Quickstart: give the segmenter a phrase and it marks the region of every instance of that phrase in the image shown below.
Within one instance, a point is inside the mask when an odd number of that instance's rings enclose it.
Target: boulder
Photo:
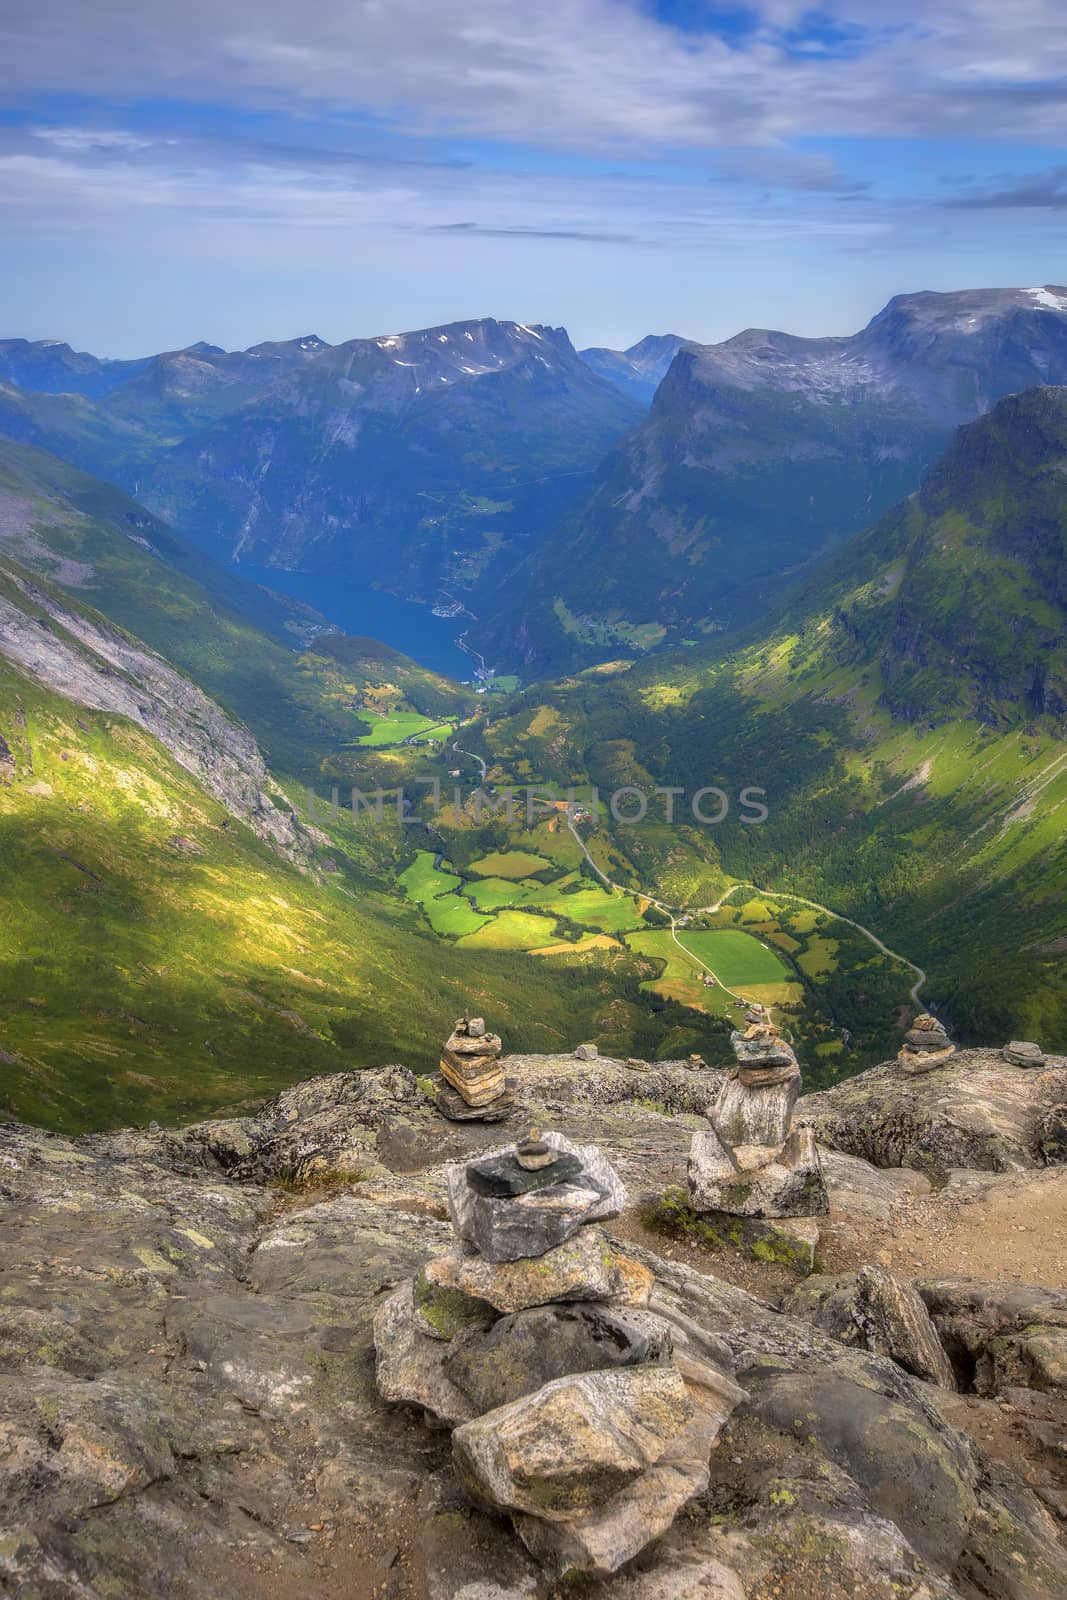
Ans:
[[[684,1504],[708,1484],[708,1455],[740,1393],[735,1386],[713,1406],[694,1402],[680,1373],[672,1365],[594,1372],[549,1383],[533,1394],[487,1413],[453,1434],[453,1454],[459,1478],[476,1501],[512,1513],[519,1536],[541,1564],[555,1573],[610,1575],[668,1529]]]
[[[940,1170],[971,1167],[1001,1172],[1037,1167],[1044,1160],[1033,1147],[1039,1121],[1050,1106],[1067,1102],[1067,1079],[1061,1071],[1037,1072],[1005,1063],[1000,1050],[962,1050],[936,1072],[915,1079],[903,1076],[892,1063],[873,1068],[826,1090],[803,1098],[797,1107],[796,1118],[814,1127],[820,1141],[849,1155],[859,1156],[878,1167],[907,1166]]]
[[[615,1249],[597,1226],[588,1226],[564,1243],[536,1258],[497,1263],[456,1250],[427,1262],[425,1272],[427,1279],[438,1287],[457,1288],[469,1296],[485,1300],[501,1312],[512,1313],[534,1306],[560,1302],[592,1301],[625,1305],[645,1305],[651,1286],[651,1275]]]
[[[648,1546],[670,1531],[683,1507],[706,1489],[709,1478],[709,1456],[721,1432],[723,1421],[699,1410],[685,1429],[665,1449],[657,1462],[601,1506],[560,1521],[522,1513],[513,1514],[517,1533],[541,1566],[560,1579],[586,1574],[607,1577],[634,1560]],[[649,1599],[662,1600],[663,1592],[656,1580],[647,1592]]]
[[[644,1365],[613,1371],[598,1371],[559,1378],[511,1403],[487,1412],[453,1434],[453,1458],[460,1480],[475,1500],[495,1509],[526,1512],[551,1520],[566,1520],[593,1507],[599,1507],[657,1461],[695,1415],[682,1375],[670,1365]]]
[[[822,1215],[829,1211],[829,1199],[821,1173],[814,1135],[807,1127],[795,1128],[780,1150],[754,1145],[729,1148],[714,1129],[694,1136],[687,1170],[691,1205],[697,1212],[720,1211],[743,1217],[774,1217]]]
[[[598,1048],[595,1044],[586,1042],[578,1045],[573,1052],[575,1059],[582,1061],[592,1061],[597,1059],[598,1055]]]
[[[1041,1067],[1045,1065],[1046,1058],[1039,1045],[1033,1042],[1013,1040],[1004,1046],[1002,1053],[1005,1060],[1011,1064],[1023,1067]]]
[[[449,1174],[449,1203],[459,1236],[489,1262],[500,1263],[541,1256],[573,1236],[588,1221],[603,1198],[605,1191],[582,1173],[574,1182],[558,1183],[508,1200],[476,1194],[464,1169],[451,1168]]]
[[[957,1388],[954,1371],[923,1301],[915,1288],[878,1266],[865,1266],[857,1273],[823,1283],[819,1278],[811,1279],[795,1293],[790,1306],[809,1311],[815,1324],[845,1344],[855,1345],[888,1357],[913,1375],[950,1390]]]
[[[418,1405],[448,1425],[461,1423],[477,1415],[478,1408],[464,1392],[450,1382],[444,1369],[450,1345],[423,1330],[415,1311],[412,1282],[406,1282],[394,1291],[376,1312],[373,1323],[376,1381],[379,1394],[385,1401]]]
[[[708,1112],[709,1119],[722,1142],[732,1147],[740,1145],[760,1145],[778,1147],[784,1144],[789,1134],[795,1106],[801,1090],[800,1072],[794,1072],[780,1083],[759,1087],[747,1087],[740,1076],[728,1080]]]
[[[944,1346],[962,1369],[971,1372],[974,1390],[980,1395],[995,1395],[1012,1386],[1067,1396],[1067,1291],[963,1277],[920,1279],[916,1286]]]
[[[458,1236],[490,1262],[499,1263],[538,1256],[571,1238],[583,1224],[617,1215],[627,1201],[626,1190],[597,1148],[574,1146],[561,1135],[548,1132],[543,1141],[576,1171],[566,1181],[543,1184],[542,1173],[519,1173],[519,1179],[528,1181],[530,1191],[513,1197],[500,1197],[482,1192],[487,1186],[480,1175],[495,1173],[501,1164],[509,1165],[513,1147],[492,1153],[467,1166],[451,1166],[448,1173],[449,1207]]]
[[[444,1369],[449,1379],[471,1399],[479,1413],[508,1404],[554,1380],[575,1374],[658,1361],[669,1356],[672,1346],[669,1327],[650,1317],[639,1318],[591,1304],[541,1306],[500,1318],[492,1326],[460,1339],[449,1353]]]
[[[616,1371],[599,1371],[562,1377],[513,1402],[483,1414],[475,1424],[458,1429],[453,1438],[453,1458],[460,1479],[474,1499],[496,1509],[525,1511],[553,1520],[564,1520],[607,1501],[656,1461],[690,1421],[694,1409],[681,1375],[673,1366],[647,1365]]]

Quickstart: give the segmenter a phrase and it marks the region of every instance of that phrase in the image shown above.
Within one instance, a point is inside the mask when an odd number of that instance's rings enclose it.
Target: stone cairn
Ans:
[[[454,1121],[480,1120],[490,1122],[504,1119],[514,1107],[514,1084],[505,1078],[499,1059],[502,1046],[500,1037],[487,1032],[484,1018],[472,1018],[468,1013],[455,1022],[453,1033],[442,1048],[439,1078],[436,1087],[436,1105],[443,1115]]]
[[[448,1194],[455,1244],[400,1287],[380,1306],[374,1321],[377,1385],[385,1400],[420,1406],[432,1424],[451,1427],[454,1471],[475,1505],[509,1517],[525,1546],[550,1571],[610,1575],[668,1529],[681,1507],[708,1485],[710,1452],[743,1391],[710,1360],[687,1318],[648,1309],[654,1281],[650,1270],[619,1252],[597,1224],[619,1212],[628,1199],[620,1178],[595,1146],[576,1146],[562,1136],[533,1129],[523,1141],[448,1170]]]
[[[956,1046],[950,1039],[945,1028],[934,1016],[924,1013],[917,1017],[908,1031],[898,1057],[899,1064],[904,1072],[910,1075],[920,1075],[948,1061],[956,1052]]]
[[[801,1088],[800,1069],[791,1045],[781,1036],[766,1007],[753,1005],[746,1013],[746,1027],[731,1034],[736,1064],[707,1113],[710,1129],[694,1135],[687,1169],[691,1208],[706,1216],[749,1219],[812,1218],[829,1210],[829,1200],[818,1158],[814,1132],[806,1126],[793,1127],[793,1113]],[[750,1240],[741,1229],[744,1242],[756,1243],[764,1230],[754,1228]],[[738,1233],[726,1226],[727,1237]]]
[[[1010,1064],[1021,1067],[1038,1068],[1045,1065],[1046,1057],[1038,1044],[1027,1041],[1010,1041],[1002,1050],[1003,1059]]]

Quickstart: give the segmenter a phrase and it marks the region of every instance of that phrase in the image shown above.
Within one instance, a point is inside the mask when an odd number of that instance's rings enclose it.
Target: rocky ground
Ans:
[[[255,1117],[179,1130],[128,1130],[73,1141],[8,1124],[0,1135],[0,1587],[35,1600],[302,1596],[356,1600],[547,1600],[554,1592],[508,1527],[469,1506],[453,1475],[448,1434],[377,1396],[370,1327],[376,1308],[425,1261],[448,1248],[444,1164],[512,1137],[512,1127],[444,1124],[403,1067],[315,1079],[286,1092]],[[902,1086],[886,1066],[800,1103],[819,1133],[832,1204],[812,1278],[709,1245],[679,1206],[664,1232],[663,1193],[683,1185],[689,1142],[722,1075],[709,1070],[516,1056],[505,1062],[533,1119],[602,1148],[629,1187],[632,1204],[607,1228],[656,1275],[656,1304],[746,1391],[711,1457],[711,1482],[661,1541],[608,1583],[584,1583],[583,1593],[638,1600],[1060,1600],[1067,1591],[1067,1301],[1063,1228],[1067,1182],[1055,1108],[1067,1101],[1067,1063],[1040,1072],[1008,1066],[993,1052],[973,1052]]]

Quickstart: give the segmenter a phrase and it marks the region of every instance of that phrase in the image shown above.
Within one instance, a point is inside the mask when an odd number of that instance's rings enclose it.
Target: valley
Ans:
[[[671,430],[670,396],[698,367],[750,394],[795,382],[806,406],[842,372],[920,405],[943,431],[975,402],[941,384],[930,340],[958,339],[963,313],[977,317],[967,371],[994,370],[1020,326],[1056,359],[1064,307],[1009,294],[901,298],[856,343],[739,336],[713,356],[672,337],[641,352],[574,352],[563,332],[516,324],[463,324],[335,348],[312,338],[234,355],[206,349],[100,370],[87,358],[5,347],[9,438],[0,438],[0,582],[3,587],[0,814],[14,920],[6,942],[0,1044],[10,1058],[9,1108],[61,1127],[97,1126],[142,1104],[193,1115],[317,1070],[378,1060],[400,996],[410,1060],[431,1061],[439,1011],[475,993],[526,1050],[592,1037],[611,1053],[727,1060],[727,1035],[743,1002],[768,1003],[792,1034],[809,1082],[827,1085],[885,1057],[916,1008],[934,1005],[964,1041],[1013,1034],[1064,1042],[1067,989],[1062,953],[1067,760],[1063,748],[1064,391],[1045,387],[1003,402],[954,437],[920,490],[818,562],[813,555],[735,617],[686,616],[654,599],[655,540],[632,559],[601,521],[596,549],[649,598],[656,620],[555,595],[546,631],[534,573],[543,555],[602,598],[598,561],[548,492],[520,560],[455,572],[465,541],[446,518],[421,603],[404,541],[376,525],[377,567],[320,560],[323,547],[225,536],[215,510],[146,488],[152,508],[39,445],[42,439],[113,471],[103,436],[128,464],[115,475],[141,487],[153,430],[185,431],[221,483],[204,429],[247,429],[326,401],[315,423],[343,453],[337,398],[350,383],[353,429],[389,427],[409,490],[422,496],[432,450],[467,452],[474,431],[500,427],[517,451],[511,488],[544,486],[516,396],[554,430],[553,469],[579,493],[573,453],[593,436],[566,437],[565,419],[592,402],[608,432],[634,420],[604,397],[620,381],[637,407],[641,361],[664,364],[650,419],[607,450],[608,465],[651,428]],[[733,810],[715,827],[663,812],[653,793],[707,788],[760,796],[766,818]],[[427,427],[458,407],[432,448],[413,428],[431,378],[441,392]],[[556,676],[531,680],[543,657],[521,641],[551,638],[571,641]],[[463,486],[465,517],[501,519],[504,499]],[[363,539],[361,516],[335,502],[309,514]],[[184,908],[158,936],[131,906],[165,907],[176,894]],[[652,800],[639,824],[615,814],[614,791]],[[257,527],[289,527],[283,503],[258,500]],[[522,586],[523,618],[501,632],[499,602]],[[132,740],[135,762],[93,755],[96,741]],[[86,995],[101,986],[113,999],[86,1030]],[[72,957],[72,938],[96,951],[88,967]],[[754,412],[742,424],[747,436],[769,438]],[[189,949],[182,976],[163,950]],[[84,394],[27,386],[84,382]],[[30,872],[22,838],[38,840]]]

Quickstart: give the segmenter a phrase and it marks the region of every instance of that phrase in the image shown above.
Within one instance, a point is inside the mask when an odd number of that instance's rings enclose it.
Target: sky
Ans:
[[[485,315],[566,326],[576,344],[624,347],[651,331],[711,342],[756,324],[810,334],[853,332],[896,292],[1067,281],[1067,34],[1060,0],[829,0],[814,9],[790,0],[539,0],[99,0],[0,0],[0,337],[59,338],[100,355],[136,356],[205,339],[228,348],[313,332],[332,342]]]

